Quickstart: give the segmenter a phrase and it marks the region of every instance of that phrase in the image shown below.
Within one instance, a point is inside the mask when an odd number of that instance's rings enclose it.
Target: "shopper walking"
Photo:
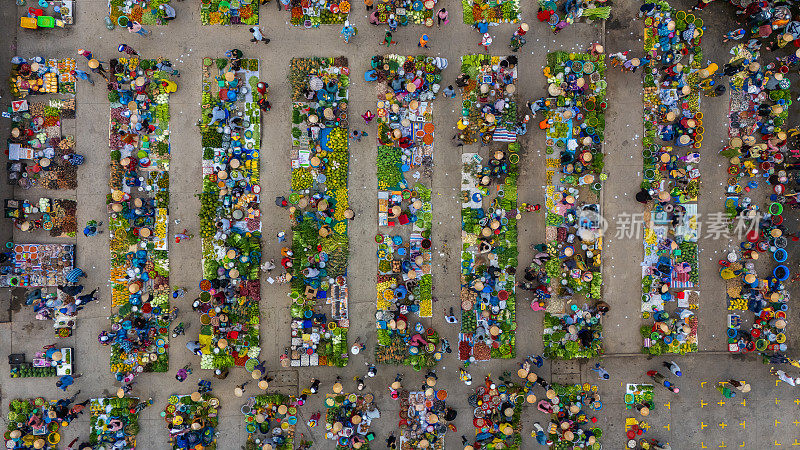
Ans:
[[[90,74],[82,70],[78,69],[75,69],[71,71],[71,73],[75,78],[85,80],[83,81],[87,81],[92,85],[94,85],[94,82],[91,77]]]
[[[129,20],[128,25],[127,23],[127,28],[130,33],[136,33],[144,37],[148,36],[151,32],[143,27],[139,22]]]
[[[365,8],[366,11],[370,11],[373,10],[374,4],[374,0],[364,0]]]
[[[424,48],[428,48],[428,46],[429,38],[427,34],[423,34],[420,38],[419,40],[418,47]]]
[[[449,15],[448,11],[444,8],[441,8],[437,13],[437,26],[440,28],[442,24],[447,25],[449,22]]]
[[[118,51],[121,53],[125,53],[128,55],[132,55],[139,56],[138,52],[130,46],[126,44],[120,44],[118,47]]]
[[[670,363],[664,362],[663,363],[664,367],[665,367],[676,376],[678,377],[682,376],[682,373],[679,366],[673,361],[668,362]]]
[[[601,368],[600,363],[596,363],[595,367],[590,370],[592,370],[598,373],[599,378],[604,380],[608,380],[610,379],[610,375],[608,371],[602,367]]]
[[[253,37],[250,42],[259,42],[259,41],[263,42],[267,45],[270,41],[270,39],[264,37],[258,25],[249,29],[253,36]]]

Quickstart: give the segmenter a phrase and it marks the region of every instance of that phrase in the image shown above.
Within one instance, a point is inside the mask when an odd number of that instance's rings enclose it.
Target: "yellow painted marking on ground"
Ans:
[[[781,380],[777,379],[775,381],[775,386],[777,387],[780,381]]]
[[[780,446],[783,444],[778,443],[777,439],[776,441],[775,439],[774,444],[776,446]]]
[[[723,422],[718,425],[724,430],[728,425],[725,423]]]
[[[800,425],[800,421],[796,420],[792,423],[796,426],[799,426]]]
[[[743,428],[744,430],[746,427],[746,421],[741,422],[740,424]]]
[[[779,422],[776,418],[775,420],[775,424],[774,426],[776,427],[783,422]]]
[[[701,430],[707,427],[709,426],[703,423],[705,422],[701,422],[700,425]]]
[[[706,449],[707,448],[703,442],[700,443],[702,449]]]
[[[741,445],[739,446],[741,447],[745,447],[745,445],[746,445],[744,441],[743,441]]]
[[[664,426],[662,427],[667,429],[667,431],[670,431],[670,424],[668,423]]]
[[[667,402],[667,403],[663,405],[666,406],[668,410],[671,409],[671,402]]]
[[[708,405],[708,403],[704,403],[702,399],[700,401],[700,407],[702,408]]]
[[[800,405],[800,399],[796,399],[794,402],[797,404],[795,405]]]
[[[741,405],[746,407],[746,399],[743,399],[741,403]]]
[[[797,438],[793,441],[795,442],[791,445],[795,446],[800,445],[800,442],[798,442]]]
[[[701,381],[700,386],[701,384],[701,388],[703,388],[706,383],[705,381]]]
[[[780,401],[778,398],[775,398],[775,405],[778,405]]]
[[[727,448],[727,446],[724,442],[723,440],[722,442],[719,446],[719,448]]]
[[[719,406],[723,406],[727,403],[725,401],[721,400],[717,403]]]

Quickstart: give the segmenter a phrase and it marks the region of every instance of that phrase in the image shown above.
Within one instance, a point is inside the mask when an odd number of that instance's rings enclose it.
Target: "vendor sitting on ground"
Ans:
[[[222,123],[223,125],[226,124],[230,116],[230,113],[227,108],[225,108],[219,105],[215,105],[208,117],[213,120],[208,124],[210,126],[215,124],[218,122]]]

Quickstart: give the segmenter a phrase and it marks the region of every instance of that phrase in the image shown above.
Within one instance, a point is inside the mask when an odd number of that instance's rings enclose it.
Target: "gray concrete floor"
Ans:
[[[265,255],[277,255],[280,247],[274,233],[289,228],[288,217],[271,200],[287,190],[289,179],[289,127],[291,107],[286,78],[291,57],[347,55],[351,66],[350,106],[360,112],[375,107],[374,91],[362,78],[372,55],[385,52],[382,27],[371,27],[359,1],[350,17],[361,32],[348,46],[339,37],[339,26],[306,31],[289,26],[287,13],[278,13],[274,2],[261,8],[261,28],[272,41],[269,45],[250,43],[247,27],[200,26],[199,1],[173,2],[179,17],[167,26],[155,27],[149,39],[105,28],[106,0],[82,0],[77,6],[75,27],[45,32],[18,31],[16,54],[51,57],[76,56],[77,48],[88,48],[105,60],[115,55],[118,43],[133,45],[144,57],[169,57],[182,72],[177,93],[171,96],[172,162],[171,171],[171,219],[182,219],[181,227],[197,230],[198,194],[201,184],[199,135],[194,126],[199,113],[202,56],[218,57],[233,46],[262,61],[261,77],[270,84],[273,109],[263,117],[262,172]],[[800,422],[792,423],[800,400],[787,384],[778,386],[759,362],[727,356],[724,341],[726,305],[723,285],[717,274],[716,261],[729,243],[701,239],[700,354],[675,359],[684,369],[679,396],[657,388],[657,408],[647,420],[653,426],[648,436],[672,441],[674,449],[733,447],[764,449],[779,445],[800,445]],[[607,236],[604,265],[605,297],[613,308],[605,320],[606,356],[601,363],[611,372],[611,381],[599,383],[604,407],[598,414],[605,449],[623,449],[625,416],[624,383],[646,381],[645,371],[661,367],[661,359],[650,360],[640,355],[639,277],[642,248],[640,240],[620,240]],[[434,273],[436,302],[432,324],[454,344],[459,329],[442,321],[443,311],[456,303],[459,286],[459,149],[451,143],[452,129],[460,114],[458,100],[437,100],[435,104],[436,144],[434,179]],[[358,216],[351,226],[351,340],[360,335],[370,349],[375,343],[374,329],[376,204],[375,143],[371,138],[351,145],[350,202]],[[641,75],[607,70],[609,107],[607,114],[605,210],[607,217],[640,210],[632,197],[641,179]],[[518,89],[520,102],[546,95],[541,69],[550,50],[583,51],[590,42],[601,40],[609,53],[623,50],[642,51],[642,22],[634,19],[639,3],[622,0],[614,5],[613,18],[605,24],[576,24],[557,36],[535,18],[535,2],[522,1],[523,18],[531,24],[527,46],[521,50]],[[25,192],[26,197],[45,195],[79,198],[79,223],[104,218],[108,175],[108,104],[104,87],[79,84],[77,119],[66,125],[64,133],[76,133],[78,151],[86,155],[76,192]],[[108,349],[98,346],[95,336],[109,324],[108,245],[106,237],[84,238],[78,237],[78,265],[89,273],[88,287],[101,286],[103,301],[83,311],[75,336],[58,343],[76,347],[77,372],[85,374],[69,391],[83,390],[81,397],[113,394],[117,389],[109,372]],[[314,377],[322,377],[324,393],[341,374],[347,390],[355,388],[351,376],[364,374],[371,355],[354,356],[345,371],[326,368],[279,371],[278,357],[290,340],[287,287],[263,283],[261,331],[262,356],[278,374],[276,390],[295,394]],[[168,434],[159,414],[169,395],[192,393],[198,376],[211,376],[196,370],[189,382],[178,384],[173,377],[175,369],[190,361],[198,368],[199,360],[183,349],[186,339],[197,335],[198,322],[190,311],[179,319],[194,322],[187,335],[172,342],[170,374],[146,374],[139,377],[134,394],[155,399],[155,405],[142,412],[139,449],[166,449]],[[456,0],[439,0],[450,11],[451,23],[441,29],[410,26],[395,33],[401,43],[390,51],[401,54],[420,54],[415,44],[424,31],[432,37],[426,54],[446,57],[451,62],[444,76],[452,82],[458,74],[460,55],[479,52],[479,34],[461,22],[461,5]],[[707,122],[702,164],[701,214],[722,210],[725,167],[715,154],[726,135],[727,98],[702,98],[701,108]],[[15,312],[12,322],[0,324],[0,353],[32,352],[53,341],[49,323],[35,321],[29,307]],[[224,381],[215,383],[215,392],[222,402],[219,443],[221,449],[237,449],[246,439],[239,400],[232,395],[234,386],[250,377],[241,369]],[[524,139],[519,202],[542,203],[544,178],[544,134],[532,129]],[[187,297],[175,304],[187,312],[201,276],[199,239],[170,245],[172,285],[191,287]],[[458,380],[456,354],[447,355],[437,368],[441,385],[450,391],[450,403],[459,409],[458,433],[447,436],[448,448],[459,448],[461,434],[474,435],[466,398],[470,390]],[[727,48],[720,45],[719,34],[731,28],[732,7],[718,2],[701,14],[709,28],[704,41],[705,55],[720,64],[727,61]],[[380,366],[378,377],[367,382],[384,415],[375,426],[380,442],[397,426],[397,405],[384,393],[398,369]],[[0,373],[3,412],[11,398],[39,395],[59,398],[54,379],[9,379],[5,362]],[[522,293],[518,313],[518,356],[541,352],[541,314],[528,310]],[[540,375],[558,382],[595,382],[594,361],[574,366],[547,363]],[[528,214],[520,223],[520,261],[526,264],[530,257],[524,249],[544,239],[544,215]],[[722,406],[714,382],[732,377],[750,381],[753,391]],[[515,361],[493,361],[470,367],[474,379],[516,368]],[[490,53],[503,55],[514,25],[491,27],[495,42]],[[88,418],[84,416],[67,428],[64,438],[88,437]],[[309,429],[303,424],[297,428],[322,448],[334,448],[333,442],[323,440],[323,428]],[[525,437],[534,422],[549,419],[530,407],[523,414]],[[300,411],[305,419],[323,406],[319,395]],[[403,367],[406,387],[423,382],[423,376]],[[37,240],[24,234],[15,238],[22,242]],[[533,448],[536,444],[527,437],[522,448]]]

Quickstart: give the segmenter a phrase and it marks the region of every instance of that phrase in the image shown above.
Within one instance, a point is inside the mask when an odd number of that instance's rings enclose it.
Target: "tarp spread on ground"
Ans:
[[[73,135],[62,135],[63,119],[75,119],[76,105],[76,80],[72,72],[77,63],[73,58],[54,59],[13,57],[11,66],[10,87],[13,98],[11,110],[11,135],[8,141],[8,160],[7,171],[10,184],[16,184],[24,189],[35,187],[50,189],[77,189],[77,168],[83,161],[83,157],[75,153],[75,139]],[[34,101],[31,96],[49,95],[48,101]]]
[[[738,247],[730,247],[719,273],[725,281],[729,311],[727,336],[729,352],[765,351],[785,353],[788,349],[787,335],[789,295],[786,284],[792,273],[788,260],[789,231],[784,224],[784,208],[796,208],[797,194],[789,192],[792,165],[799,157],[797,128],[789,129],[786,123],[792,101],[789,78],[785,76],[799,62],[795,55],[778,60],[771,69],[758,63],[759,52],[742,43],[730,51],[733,55],[726,68],[739,69],[730,79],[729,143],[719,153],[727,159],[729,176],[726,186],[725,221],[735,236],[725,232],[723,238],[741,242]],[[750,196],[765,188],[764,202],[754,201]],[[746,310],[753,314],[752,318],[743,316]]]
[[[461,176],[462,208],[461,215],[462,227],[461,288],[460,297],[462,313],[459,340],[459,356],[462,361],[487,360],[491,358],[513,358],[515,354],[516,319],[515,277],[517,262],[517,188],[519,148],[513,136],[509,140],[505,132],[516,126],[515,84],[517,77],[516,57],[503,58],[480,55],[468,55],[462,58],[461,72],[470,77],[461,90],[464,108],[458,126],[465,144],[481,140],[488,145],[480,153],[462,152],[462,172]]]
[[[603,150],[606,101],[605,56],[585,53],[554,52],[548,54],[544,75],[547,80],[549,97],[538,100],[535,107],[546,113],[538,127],[546,130],[546,152],[547,156],[545,201],[546,219],[545,239],[549,256],[544,268],[550,280],[552,295],[547,306],[543,336],[545,353],[550,358],[569,359],[577,357],[592,357],[603,353],[600,317],[593,308],[578,308],[578,304],[602,300],[602,256],[604,233],[606,226],[601,209],[603,181],[608,177],[604,170],[604,154]]]
[[[291,367],[323,365],[342,366],[347,364],[347,332],[349,325],[347,266],[349,253],[348,216],[353,217],[348,205],[348,169],[349,165],[348,132],[348,101],[349,70],[346,58],[294,58],[290,64],[289,79],[292,103],[291,193],[289,197],[292,232],[291,250],[284,248],[282,264],[291,272]]]
[[[24,15],[20,17],[20,27],[28,29],[39,29],[37,28],[51,29],[55,27],[63,28],[74,24],[74,13],[75,0],[52,0],[48,1],[40,1],[34,6],[19,9]],[[16,4],[24,6],[24,0],[21,4],[18,0]]]
[[[170,86],[174,86],[161,60],[122,57],[108,71],[116,87],[109,92],[110,110],[109,144],[111,156],[108,203],[112,293],[111,370],[119,380],[128,379],[143,371],[166,372],[168,368],[167,342],[170,322],[168,318],[170,297],[168,239],[169,210],[170,120],[169,100]]]
[[[644,178],[642,188],[648,190],[653,200],[640,225],[631,222],[632,231],[644,225],[644,260],[642,266],[642,315],[646,324],[641,329],[645,350],[651,354],[697,352],[697,310],[699,297],[695,290],[699,287],[697,198],[699,191],[699,150],[703,137],[702,114],[699,110],[701,80],[712,75],[716,65],[704,69],[700,41],[703,33],[702,20],[689,13],[674,10],[664,2],[660,11],[645,19],[645,44],[646,60],[640,62],[644,68],[644,122],[645,134],[643,141]]]
[[[69,244],[15,244],[12,249],[14,267],[13,273],[0,275],[0,287],[15,287],[19,286],[26,287],[41,287],[62,285],[66,284],[66,275],[74,269],[75,251],[75,245]]]
[[[236,365],[252,370],[260,353],[259,324],[261,236],[259,160],[261,113],[256,101],[260,62],[256,59],[241,59],[241,55],[232,55],[231,60],[203,58],[203,98],[200,122],[203,151],[203,186],[201,196],[200,225],[203,277],[201,282],[199,342],[202,346],[201,369],[222,369]]]
[[[378,183],[378,224],[379,232],[376,236],[378,264],[377,285],[377,323],[378,343],[375,350],[377,362],[411,365],[418,369],[434,365],[441,354],[436,352],[439,337],[433,328],[426,329],[419,323],[413,324],[408,320],[412,313],[423,319],[432,317],[432,277],[431,269],[432,249],[431,234],[432,224],[431,192],[432,176],[434,127],[433,120],[433,102],[440,86],[441,71],[448,63],[442,58],[387,55],[372,57],[372,69],[366,73],[367,79],[376,81],[378,135],[377,171]]]
[[[379,419],[381,415],[376,405],[372,394],[349,394],[342,392],[342,384],[336,383],[333,387],[336,393],[327,395],[325,402],[325,425],[326,429],[325,438],[336,442],[336,450],[363,449],[369,450],[371,441],[375,440],[375,433],[369,430],[373,420]]]

